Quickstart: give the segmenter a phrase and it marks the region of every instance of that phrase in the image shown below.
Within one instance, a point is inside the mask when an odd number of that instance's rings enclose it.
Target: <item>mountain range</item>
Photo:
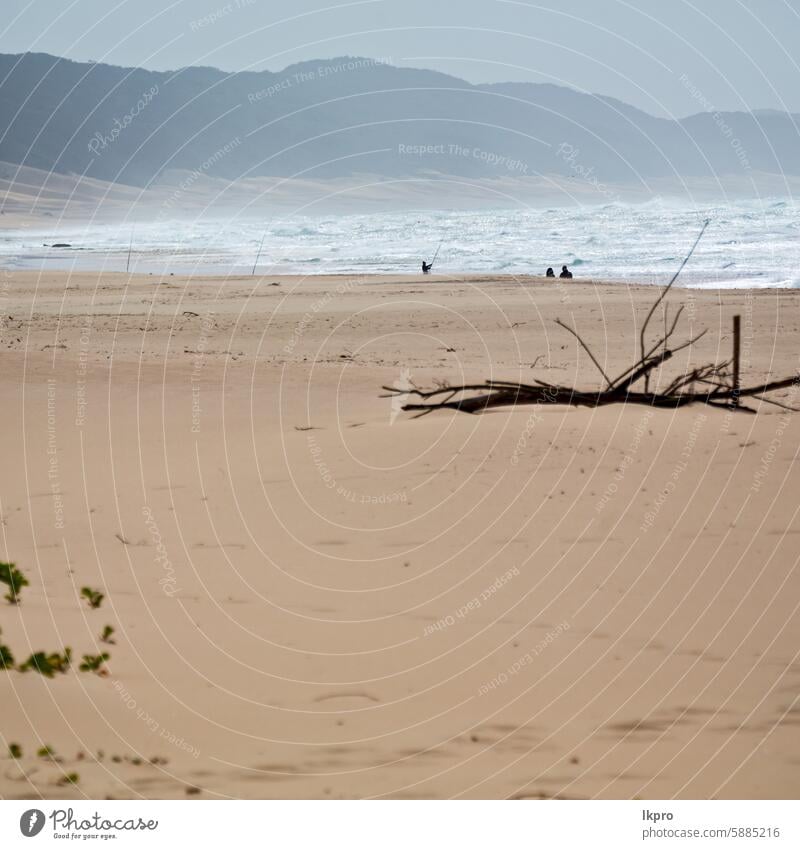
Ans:
[[[293,65],[280,72],[226,72],[213,68],[193,66],[168,73],[76,62],[44,54],[0,55],[0,161],[50,171],[145,188],[175,170],[232,181],[256,177],[403,179],[533,177],[552,175],[596,184],[615,183],[642,185],[653,179],[712,179],[758,173],[800,175],[800,116],[771,110],[717,113],[706,111],[678,120],[659,119],[616,99],[552,85],[513,82],[478,86],[436,71],[399,67],[364,57],[340,57]],[[681,82],[699,103],[704,99],[690,80]]]

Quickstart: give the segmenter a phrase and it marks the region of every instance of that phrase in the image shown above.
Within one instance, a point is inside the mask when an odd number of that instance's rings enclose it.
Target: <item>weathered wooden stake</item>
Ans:
[[[734,392],[732,402],[734,406],[738,406],[739,402],[740,380],[740,344],[741,340],[740,335],[740,315],[733,316],[733,388]]]

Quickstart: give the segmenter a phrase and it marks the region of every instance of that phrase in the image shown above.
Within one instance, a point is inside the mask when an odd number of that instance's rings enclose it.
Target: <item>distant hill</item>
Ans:
[[[701,113],[676,122],[657,118],[616,100],[551,85],[520,83],[477,85],[434,71],[392,67],[371,59],[344,57],[302,63],[278,72],[229,74],[213,68],[191,67],[170,73],[70,61],[43,54],[0,55],[0,161],[135,186],[147,186],[166,172],[187,171],[184,183],[200,176],[230,180],[258,177],[299,177],[316,180],[374,174],[392,178],[442,175],[471,178],[555,175],[584,182],[640,184],[659,178],[710,179],[754,173],[800,175],[800,116],[766,110],[750,113]]]

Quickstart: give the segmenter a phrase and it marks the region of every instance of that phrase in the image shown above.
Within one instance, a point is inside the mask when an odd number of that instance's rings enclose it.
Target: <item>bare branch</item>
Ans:
[[[641,329],[640,336],[640,344],[641,360],[646,359],[645,354],[645,336],[648,325],[656,309],[669,292],[687,263],[693,254],[711,220],[706,219],[700,232],[690,250],[668,284],[662,291],[659,296],[651,307]]]
[[[677,345],[670,344],[685,307],[680,306],[670,322],[668,305],[664,299],[696,248],[708,225],[707,220],[678,270],[650,308],[640,332],[640,357],[612,382],[587,344],[576,330],[557,318],[556,323],[575,337],[605,380],[607,388],[597,391],[584,391],[535,379],[531,384],[493,379],[483,382],[455,386],[441,385],[431,389],[383,387],[388,394],[381,397],[414,396],[420,401],[405,404],[402,409],[424,416],[435,410],[450,409],[462,412],[477,413],[493,407],[547,404],[598,407],[614,403],[631,403],[663,408],[677,408],[700,403],[724,409],[752,414],[757,411],[742,405],[741,398],[752,397],[787,410],[800,412],[796,407],[765,397],[768,393],[793,386],[800,386],[800,375],[767,382],[753,387],[734,388],[730,372],[731,360],[705,364],[689,369],[673,379],[662,392],[650,392],[650,377],[677,353],[693,345],[706,334],[707,329]],[[648,326],[659,304],[663,304],[663,335],[647,349],[645,339]],[[643,380],[644,391],[635,390],[634,385]],[[532,365],[538,364],[541,354]]]
[[[610,388],[613,384],[589,348],[576,331],[564,323],[560,319],[556,319],[556,324],[567,330],[574,335],[591,359],[606,381],[608,387]]]

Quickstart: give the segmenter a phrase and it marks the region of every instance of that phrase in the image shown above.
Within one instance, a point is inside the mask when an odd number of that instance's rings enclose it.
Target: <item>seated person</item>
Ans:
[[[549,278],[553,278],[555,277],[553,268],[552,267],[548,267],[546,271],[546,277]]]
[[[564,265],[560,274],[559,277],[565,279],[572,279],[573,275],[568,269],[566,265]]]

